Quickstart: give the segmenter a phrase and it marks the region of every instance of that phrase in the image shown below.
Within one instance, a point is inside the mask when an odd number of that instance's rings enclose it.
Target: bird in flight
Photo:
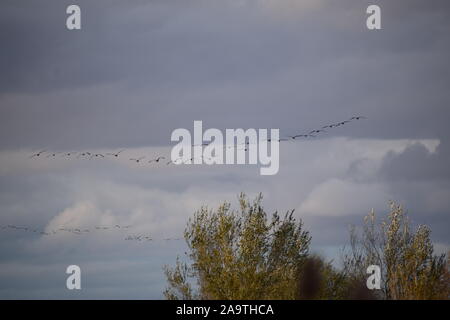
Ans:
[[[68,157],[74,154],[76,154],[76,152],[69,152],[65,153],[61,156],[67,156]]]
[[[60,153],[61,152],[54,152],[49,154],[45,157],[47,158],[51,157],[55,157],[56,155]]]
[[[196,159],[200,159],[203,160],[203,157],[201,156],[199,157],[192,157],[189,159],[188,159],[184,162],[182,163],[185,164],[194,164],[194,160]],[[247,151],[246,149],[245,151]]]
[[[108,155],[115,156],[113,157],[118,157],[120,153],[121,153],[126,150],[123,149],[115,153],[105,153]]]
[[[354,120],[367,119],[366,117],[362,116],[354,116],[350,118],[350,120]]]
[[[346,120],[341,122],[340,122],[336,124],[335,123],[335,127],[336,127],[340,126],[345,125],[345,124],[350,122],[350,120]]]
[[[131,158],[128,160],[135,161],[137,163],[139,163],[143,158],[144,160],[145,156],[138,158]]]
[[[98,158],[104,158],[104,155],[99,153],[97,154],[92,154],[89,159]]]
[[[83,152],[81,153],[76,157],[78,158],[86,156],[90,156],[93,154],[89,152]]]
[[[285,138],[280,138],[279,140],[278,138],[278,142],[286,141],[290,140]],[[265,141],[271,142],[273,139],[270,138]]]
[[[155,162],[160,163],[158,162],[162,159],[167,159],[163,156],[160,156],[154,159],[149,160],[148,163]]]
[[[287,136],[293,140],[295,140],[297,138],[301,137],[305,138],[312,137],[316,137],[316,136],[310,133],[306,134],[300,134],[292,136]]]
[[[326,132],[325,130],[321,129],[315,129],[317,130],[313,130],[308,133],[308,135],[311,135],[317,133]]]
[[[43,151],[40,151],[30,156],[30,158],[37,157],[38,157],[42,154],[46,152],[46,150],[41,150]]]
[[[183,162],[183,158],[181,157],[179,158],[172,161],[173,160],[171,160],[166,163],[166,165],[175,164],[182,164]]]

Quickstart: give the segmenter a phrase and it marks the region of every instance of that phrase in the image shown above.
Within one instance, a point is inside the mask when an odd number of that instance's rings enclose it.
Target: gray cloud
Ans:
[[[448,136],[444,114],[448,113],[449,94],[445,89],[449,80],[449,68],[446,57],[449,50],[449,41],[445,31],[448,24],[448,10],[440,10],[447,4],[438,0],[424,12],[420,1],[396,2],[382,1],[385,30],[374,34],[364,30],[365,4],[344,3],[339,5],[326,4],[307,15],[296,9],[287,16],[279,14],[280,8],[261,9],[260,1],[244,1],[248,5],[238,6],[230,2],[146,2],[136,1],[126,5],[122,3],[80,2],[84,19],[83,30],[71,33],[64,28],[64,4],[19,8],[12,2],[5,3],[2,14],[5,18],[0,40],[6,44],[2,59],[1,134],[0,146],[9,148],[46,146],[64,148],[139,146],[147,144],[166,144],[173,128],[191,126],[192,120],[201,119],[213,127],[279,127],[286,133],[310,128],[330,119],[336,120],[356,114],[368,115],[372,121],[334,133],[340,135],[388,138],[432,138]],[[280,7],[288,11],[293,2],[283,1]]]
[[[427,181],[439,180],[443,182],[450,180],[450,170],[448,166],[450,162],[450,145],[449,140],[444,140],[437,148],[436,153],[430,153],[422,144],[415,144],[409,147],[401,153],[392,152],[386,155],[381,170],[386,179],[395,180],[418,181],[429,180]]]

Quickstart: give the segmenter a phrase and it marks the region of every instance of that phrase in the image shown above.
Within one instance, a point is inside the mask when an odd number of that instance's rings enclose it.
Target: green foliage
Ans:
[[[445,255],[434,256],[429,227],[420,226],[413,232],[407,216],[402,207],[392,203],[387,218],[378,223],[373,211],[365,217],[362,229],[352,228],[350,232],[350,248],[343,254],[343,268],[339,269],[319,257],[309,255],[310,234],[304,230],[302,222],[295,219],[292,210],[281,216],[276,212],[269,218],[261,205],[262,199],[261,194],[251,203],[243,193],[239,197],[240,210],[232,210],[230,203],[224,203],[214,210],[203,207],[188,221],[184,236],[189,249],[185,262],[178,258],[174,268],[164,267],[169,286],[164,293],[167,299],[377,299],[448,299],[450,291],[449,261],[445,259]],[[369,265],[379,265],[382,272],[382,290],[368,290],[366,286],[367,277],[366,270]]]
[[[240,211],[232,210],[229,203],[222,204],[216,211],[203,207],[189,221],[184,235],[190,251],[188,258],[193,263],[189,264],[178,260],[175,269],[165,268],[169,286],[164,295],[169,299],[293,299],[296,294],[296,284],[295,279],[299,262],[307,256],[310,242],[309,232],[303,230],[302,222],[297,222],[291,210],[281,217],[276,211],[269,220],[261,204],[262,198],[260,194],[251,204],[244,194],[239,196]],[[196,288],[195,293],[190,279],[196,279]]]
[[[350,252],[344,255],[344,269],[348,278],[359,279],[366,277],[365,272],[367,266],[372,264],[379,265],[382,271],[382,290],[379,298],[392,299],[448,299],[450,293],[449,289],[448,268],[444,255],[436,256],[433,252],[433,246],[430,236],[430,229],[423,225],[419,226],[415,232],[411,231],[410,221],[402,207],[391,201],[390,212],[385,220],[377,224],[373,210],[365,219],[362,233],[358,234],[357,230],[352,228],[350,238]]]

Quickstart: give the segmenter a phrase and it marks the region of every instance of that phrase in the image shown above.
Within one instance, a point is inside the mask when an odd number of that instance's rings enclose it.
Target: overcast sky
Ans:
[[[188,218],[202,205],[213,207],[226,200],[237,206],[237,194],[242,191],[252,196],[262,191],[267,211],[295,209],[297,217],[303,219],[313,238],[313,251],[332,259],[348,240],[348,224],[359,224],[372,207],[380,215],[386,214],[389,199],[404,205],[415,224],[429,224],[438,253],[450,249],[450,125],[450,62],[450,3],[446,0],[349,1],[315,0],[237,0],[27,1],[2,0],[0,4],[0,232],[0,298],[161,298],[165,283],[162,266],[173,263],[186,250],[183,241],[163,239],[180,237]],[[204,128],[279,128],[282,135],[300,133],[357,115],[367,116],[314,138],[280,145],[280,172],[273,176],[260,176],[256,166],[168,166],[161,164],[132,163],[128,158],[171,153],[170,135],[175,128],[193,129],[193,120],[202,120]],[[33,151],[43,149],[59,152],[111,152],[126,148],[119,159],[84,160],[73,157],[29,158]],[[132,225],[129,229],[100,230],[79,236],[64,231],[48,236],[6,227],[11,224],[50,231],[61,227],[91,228],[95,226]],[[65,268],[72,263],[82,267],[82,291],[67,291]],[[377,3],[382,9],[382,31],[369,31],[366,27],[366,7]],[[75,3],[81,7],[82,30],[66,30],[66,6]],[[128,235],[151,234],[152,242],[124,241]]]

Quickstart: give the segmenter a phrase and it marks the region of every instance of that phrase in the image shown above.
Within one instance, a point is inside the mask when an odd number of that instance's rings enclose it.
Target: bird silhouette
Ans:
[[[167,159],[163,156],[160,156],[154,159],[149,160],[148,163],[155,162],[159,163],[160,160],[165,159]]]
[[[354,116],[350,118],[350,120],[354,120],[367,119],[366,117],[362,116]]]
[[[139,158],[131,158],[128,160],[135,161],[137,163],[139,163],[141,160],[145,158],[145,156],[143,156]]]
[[[106,155],[110,155],[116,157],[116,159],[119,155],[121,153],[126,150],[123,149],[115,153],[106,153]]]
[[[54,157],[57,157],[55,156],[61,152],[54,152],[49,154],[45,157],[47,158]]]
[[[340,122],[336,124],[335,123],[335,127],[336,127],[340,126],[345,125],[345,124],[350,122],[350,120],[346,120],[341,122]]]
[[[279,142],[287,141],[290,139],[285,138],[281,138],[276,140]],[[264,141],[270,142],[274,139],[268,138],[270,139],[268,139]]]
[[[194,160],[197,159],[203,159],[203,157],[191,157],[191,158],[187,160],[184,162],[182,163],[187,164],[193,163],[191,164],[193,164]]]
[[[312,137],[316,137],[316,136],[310,133],[306,133],[308,134],[300,134],[293,136],[287,136],[289,137],[293,140],[295,140],[297,138],[301,137],[305,138]]]
[[[325,134],[326,131],[322,129],[315,129],[317,130],[313,130],[308,133],[310,136],[312,134],[324,132]]]
[[[51,230],[43,229],[38,229],[25,226],[9,224],[4,226],[0,225],[0,230],[11,229],[19,231],[29,232],[37,234],[44,236],[50,236],[55,235],[62,232],[66,232],[78,236],[86,236],[92,230],[89,228],[73,227],[61,226]],[[127,235],[123,240],[132,240],[141,242],[144,241],[148,242],[153,241],[153,237],[149,233],[145,234],[135,234]],[[117,233],[121,231],[118,229],[127,229],[133,226],[131,225],[124,225],[117,224],[109,226],[96,226],[92,228],[98,230],[117,230]],[[162,238],[162,237],[158,240],[173,241],[178,241],[184,239],[179,237],[170,237]]]
[[[92,154],[89,159],[98,158],[102,158],[106,157],[102,154],[98,153],[96,154]]]
[[[122,149],[117,151],[105,153],[98,153],[85,151],[83,152],[74,152],[76,151],[64,152],[48,151],[44,149],[34,153],[29,156],[29,158],[33,158],[42,157],[43,154],[47,154],[45,158],[52,158],[61,155],[61,157],[69,157],[75,154],[77,159],[82,158],[92,159],[97,158],[106,158],[105,156],[117,157],[126,150]],[[318,129],[311,130],[307,133],[298,134],[285,136],[285,137],[278,139],[278,142],[292,141],[301,138],[314,138],[320,133],[324,133],[328,132],[326,129],[336,128],[342,126],[355,120],[367,119],[365,116],[355,115],[346,120],[335,123],[325,125]],[[224,144],[223,148],[236,148],[236,150],[241,150],[248,151],[249,141],[244,141],[246,142],[230,145]],[[160,155],[153,159],[149,159],[148,163],[154,162],[158,163],[167,157]],[[183,163],[183,159],[180,157],[179,159],[167,161],[166,165]],[[128,160],[138,163],[147,157],[143,156],[138,158],[134,157]],[[203,142],[203,143],[191,146],[206,146],[211,144],[211,142]],[[273,139],[269,138],[264,141],[270,142],[274,140]],[[193,161],[194,157],[184,162]]]
[[[46,150],[41,150],[43,151],[40,151],[30,156],[29,158],[38,157],[42,156],[40,155],[46,152]]]
[[[92,153],[85,151],[87,152],[82,152],[77,155],[77,158],[88,156],[91,156],[92,154]]]
[[[166,165],[175,164],[179,164],[183,163],[183,158],[181,157],[174,160],[171,160],[166,163]]]
[[[74,154],[76,154],[76,152],[65,152],[67,153],[63,153],[62,156],[65,157],[63,156],[69,157]]]

